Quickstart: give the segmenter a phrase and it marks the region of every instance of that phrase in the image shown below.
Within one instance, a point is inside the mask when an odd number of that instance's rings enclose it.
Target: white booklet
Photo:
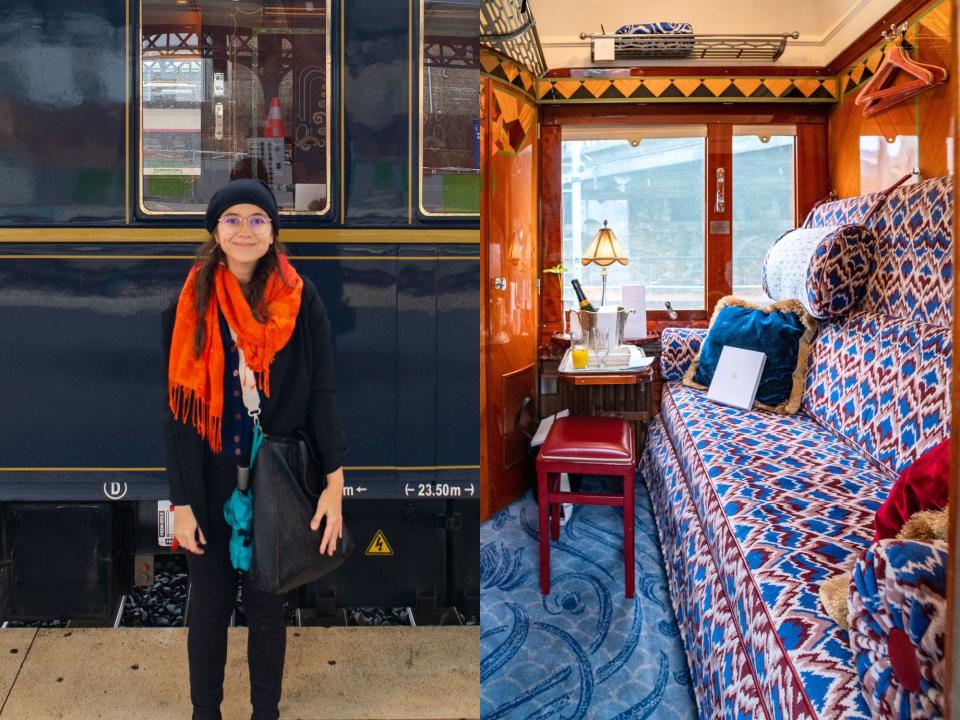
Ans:
[[[748,410],[753,406],[766,359],[765,353],[729,346],[723,346],[717,367],[707,393],[708,399],[718,403]]]

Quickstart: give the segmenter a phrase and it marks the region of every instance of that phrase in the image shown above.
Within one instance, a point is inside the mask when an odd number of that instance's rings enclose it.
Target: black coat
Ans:
[[[307,430],[326,474],[342,466],[345,453],[343,433],[336,402],[330,326],[324,306],[312,282],[304,277],[301,304],[291,339],[276,355],[270,369],[270,397],[263,398],[260,420],[265,433],[289,436],[302,429]],[[165,392],[163,410],[166,464],[171,502],[175,505],[190,505],[201,527],[207,528],[204,466],[213,454],[206,441],[201,439],[194,426],[174,419]],[[176,302],[162,313],[162,336],[166,370],[169,366],[169,354],[175,320]]]

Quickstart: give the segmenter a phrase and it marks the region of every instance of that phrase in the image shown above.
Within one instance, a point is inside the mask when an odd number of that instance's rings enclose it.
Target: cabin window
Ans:
[[[141,146],[139,188],[140,210],[148,215],[202,213],[213,193],[231,178],[261,178],[273,188],[282,212],[319,215],[330,212],[330,0],[263,1],[193,0],[189,3],[169,0],[142,0],[140,77],[141,91]]]
[[[479,13],[479,0],[421,0],[420,93],[421,100],[419,141],[420,179],[420,211],[424,216],[443,215],[475,216],[479,214],[480,192],[480,128],[477,97],[479,85],[479,40],[476,29]]]
[[[644,285],[647,309],[663,309],[666,300],[676,309],[703,309],[705,292],[705,186],[706,126],[634,127],[563,126],[562,137],[563,256],[568,273],[563,276],[567,285],[573,277],[579,279],[590,301],[599,305],[603,269],[594,264],[584,266],[580,258],[606,220],[629,259],[628,265],[614,264],[609,267],[605,304],[620,303],[622,285]],[[573,292],[564,293],[567,308],[576,309]]]
[[[761,287],[761,273],[765,255],[771,244],[786,231],[795,227],[795,163],[796,129],[792,126],[734,126],[732,142],[732,222],[733,240],[732,285],[734,294],[744,299],[763,304],[771,302]]]

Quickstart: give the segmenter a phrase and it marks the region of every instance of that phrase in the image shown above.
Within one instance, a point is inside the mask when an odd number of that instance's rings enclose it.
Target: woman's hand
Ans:
[[[336,540],[342,537],[342,500],[344,479],[342,467],[327,475],[327,485],[318,500],[316,512],[310,523],[311,530],[316,531],[319,527],[322,520],[326,516],[326,524],[319,548],[319,554],[326,553],[331,556],[335,553]]]
[[[177,505],[174,511],[174,534],[178,544],[189,552],[199,555],[204,554],[204,550],[199,547],[206,544],[206,540],[189,505]]]

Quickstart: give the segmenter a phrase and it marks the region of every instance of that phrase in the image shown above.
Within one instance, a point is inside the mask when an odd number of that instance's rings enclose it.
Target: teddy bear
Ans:
[[[895,537],[903,540],[924,540],[947,539],[949,519],[949,507],[936,510],[927,510],[913,513]],[[845,630],[849,630],[847,597],[851,582],[851,574],[847,572],[825,581],[819,591],[821,602],[827,614]]]

